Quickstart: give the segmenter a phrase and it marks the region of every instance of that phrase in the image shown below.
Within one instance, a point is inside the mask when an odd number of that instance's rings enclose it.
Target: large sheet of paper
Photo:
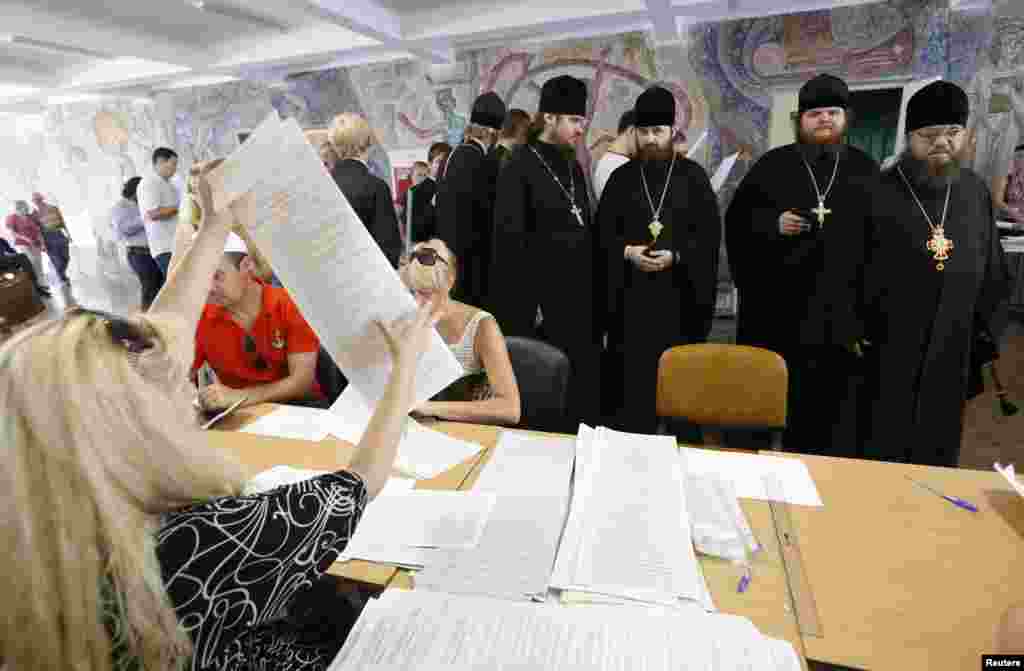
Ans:
[[[703,612],[699,607],[671,612],[603,607],[569,608],[415,591],[389,590],[368,604],[330,667],[330,671],[408,671],[424,669],[454,671],[546,669],[565,671],[736,671],[751,669],[762,671],[796,671],[802,667],[794,650],[787,644],[764,637],[747,619]]]
[[[736,453],[684,447],[681,454],[688,472],[696,475],[709,474],[729,480],[733,483],[737,497],[776,501],[789,504],[811,506],[824,506],[806,464],[796,458]],[[781,486],[782,494],[781,498],[776,492],[769,492],[765,482],[765,477],[777,479]]]
[[[234,154],[209,176],[217,210],[229,204],[269,262],[321,342],[350,381],[373,406],[381,397],[390,375],[391,357],[387,343],[376,322],[390,323],[416,314],[416,303],[359,218],[331,178],[294,119],[280,122],[273,113]],[[425,401],[463,375],[463,369],[437,333],[421,358],[416,376],[415,404]]]
[[[303,440],[318,442],[326,438],[333,424],[333,418],[327,410],[297,406],[280,405],[267,414],[258,418],[241,429],[240,432],[286,439]]]
[[[602,427],[594,431],[592,440],[577,445],[577,467],[570,513],[570,543],[561,545],[551,586],[561,589],[596,593],[661,603],[671,603],[679,599],[701,600],[702,594],[701,580],[692,542],[685,496],[685,484],[675,439],[670,436],[648,436],[612,431]]]
[[[424,426],[410,418],[406,422],[396,458],[395,468],[402,473],[421,479],[436,477],[456,465],[477,454],[483,449],[480,445],[455,438]],[[356,389],[349,385],[330,408],[332,428],[328,432],[341,439],[356,444],[361,440],[372,414],[369,404]]]
[[[416,578],[417,588],[460,594],[485,595],[495,598],[513,600],[542,600],[547,594],[553,564],[568,508],[570,475],[575,451],[573,439],[530,437],[506,430],[472,491],[489,491],[497,493],[498,499],[478,548],[464,552],[440,552],[431,557],[431,563]]]

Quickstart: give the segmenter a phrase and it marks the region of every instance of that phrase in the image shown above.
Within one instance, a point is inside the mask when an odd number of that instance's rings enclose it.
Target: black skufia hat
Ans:
[[[952,83],[940,80],[923,87],[912,96],[907,105],[905,131],[909,133],[928,126],[951,125],[965,126],[968,120],[969,108],[968,98],[963,89]]]
[[[579,116],[586,116],[587,93],[586,86],[583,81],[568,75],[560,75],[547,80],[542,88],[538,113],[546,113]]]
[[[811,109],[833,107],[849,108],[850,102],[850,94],[847,84],[840,78],[827,74],[821,74],[807,81],[800,89],[798,99],[798,114]]]
[[[483,94],[477,97],[472,107],[470,123],[497,130],[502,128],[506,114],[506,106],[500,97],[492,91]]]
[[[676,112],[676,102],[672,93],[663,87],[654,86],[644,91],[637,99],[635,107],[636,111],[635,127],[675,126]]]

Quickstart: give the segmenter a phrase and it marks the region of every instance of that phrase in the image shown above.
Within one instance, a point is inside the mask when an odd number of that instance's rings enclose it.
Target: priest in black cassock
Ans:
[[[655,86],[638,96],[635,108],[637,158],[615,169],[606,184],[597,213],[597,226],[607,260],[609,369],[605,382],[615,385],[617,427],[635,433],[653,433],[656,428],[655,400],[658,360],[664,351],[674,346],[707,341],[715,305],[721,222],[717,200],[704,168],[674,151],[672,141],[676,119],[675,98],[667,89]]]
[[[921,89],[909,100],[906,113],[907,148],[894,167],[883,173],[871,208],[873,237],[867,274],[870,353],[873,401],[865,456],[881,460],[955,467],[958,463],[972,349],[993,334],[993,315],[1010,290],[1010,275],[998,236],[990,194],[980,177],[962,165],[968,115],[968,99],[962,88],[940,80]]]
[[[543,317],[544,338],[567,354],[571,365],[566,429],[575,432],[579,421],[596,422],[599,418],[601,341],[603,334],[604,291],[601,279],[596,232],[592,218],[585,175],[575,157],[574,147],[583,134],[586,121],[587,93],[585,83],[568,75],[550,78],[542,87],[539,109],[525,146],[518,147],[500,173],[495,209],[491,308],[506,335],[537,337],[535,325],[539,306]]]
[[[844,143],[850,98],[846,84],[839,78],[822,74],[805,83],[798,94],[798,111],[794,120],[797,142],[768,151],[751,169],[737,189],[726,216],[726,244],[731,273],[739,293],[737,343],[771,349],[785,358],[789,376],[787,426],[783,443],[788,451],[855,457],[859,449],[857,395],[862,366],[863,312],[861,308],[868,217],[866,205],[879,171],[871,156]]]
[[[484,307],[487,297],[487,272],[492,240],[493,213],[498,164],[487,156],[497,140],[497,135],[503,124],[506,111],[506,106],[497,94],[489,92],[479,96],[473,104],[470,122],[465,131],[464,142],[453,150],[437,188],[436,205],[437,236],[445,241],[459,260],[458,283],[453,292],[454,299],[478,307]]]

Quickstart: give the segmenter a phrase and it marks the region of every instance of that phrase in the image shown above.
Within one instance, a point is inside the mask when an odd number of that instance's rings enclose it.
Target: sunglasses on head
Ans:
[[[123,346],[129,353],[136,354],[141,353],[153,347],[152,338],[135,322],[104,311],[94,310],[78,306],[74,306],[66,311],[66,316],[89,315],[101,320],[105,326],[113,343]]]
[[[447,266],[447,261],[434,249],[430,247],[422,247],[401,260],[401,265],[405,265],[409,263],[414,259],[418,261],[421,265],[428,266],[434,266],[438,261]]]

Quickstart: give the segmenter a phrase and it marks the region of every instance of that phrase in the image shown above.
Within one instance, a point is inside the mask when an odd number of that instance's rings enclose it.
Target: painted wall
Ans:
[[[370,157],[373,172],[391,179],[393,162],[402,161],[438,140],[457,141],[468,119],[470,104],[479,91],[496,90],[510,106],[535,111],[541,85],[551,76],[568,73],[586,80],[590,91],[591,131],[614,128],[620,115],[646,86],[658,82],[672,89],[678,101],[678,122],[692,140],[708,129],[708,140],[698,158],[711,170],[726,155],[747,146],[756,156],[768,147],[772,100],[780,89],[793,88],[815,73],[832,72],[854,82],[940,75],[971,87],[978,106],[997,110],[986,116],[976,164],[984,170],[994,169],[1000,147],[1011,137],[1024,136],[1024,103],[1018,115],[1002,110],[1021,97],[1011,74],[1024,71],[1024,13],[1005,2],[993,16],[952,12],[940,0],[895,0],[873,5],[694,26],[682,44],[654,48],[642,33],[518,48],[514,46],[462,52],[454,65],[434,67],[410,60],[297,75],[279,88],[244,82],[164,93],[154,103],[84,102],[49,108],[41,124],[0,123],[0,198],[8,202],[40,189],[62,206],[78,241],[95,236],[99,243],[112,237],[107,216],[125,178],[147,171],[151,149],[164,143],[178,150],[184,163],[226,154],[236,146],[236,131],[254,127],[272,108],[308,127],[325,127],[337,112],[349,111],[367,115],[383,145]],[[722,195],[726,200],[747,167],[739,164]]]

